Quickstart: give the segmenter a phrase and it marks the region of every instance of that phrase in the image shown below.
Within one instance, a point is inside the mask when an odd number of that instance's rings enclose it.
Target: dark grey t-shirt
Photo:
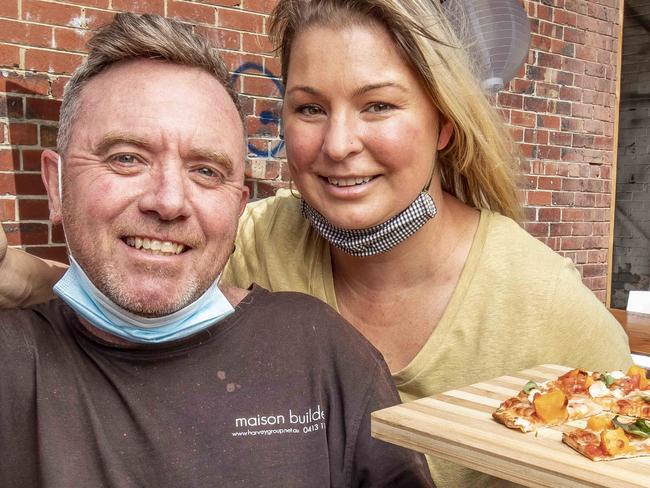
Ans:
[[[0,311],[0,486],[5,487],[120,487],[202,487],[417,487],[431,484],[425,460],[417,454],[371,438],[369,412],[400,402],[380,354],[328,306],[315,299],[297,293],[270,293],[257,286],[231,316],[205,331],[173,344],[114,346],[97,339],[82,326],[70,308],[58,299],[26,310]]]

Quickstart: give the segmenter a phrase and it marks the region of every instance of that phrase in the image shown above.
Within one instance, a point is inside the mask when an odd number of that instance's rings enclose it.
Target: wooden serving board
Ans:
[[[650,488],[650,457],[599,462],[592,462],[561,442],[562,431],[574,426],[585,427],[586,421],[575,421],[566,426],[539,429],[536,433],[525,433],[507,428],[492,419],[491,414],[503,400],[516,395],[530,379],[539,382],[557,377],[572,368],[554,365],[542,365],[527,370],[378,411],[372,414],[372,433],[373,437],[458,463],[476,470],[531,487],[585,487]]]

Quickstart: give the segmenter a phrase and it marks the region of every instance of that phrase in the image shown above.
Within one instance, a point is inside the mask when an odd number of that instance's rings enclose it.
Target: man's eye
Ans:
[[[137,159],[134,155],[128,154],[123,154],[116,156],[113,160],[121,164],[128,165],[132,165],[137,163]]]
[[[313,116],[318,115],[323,113],[323,111],[319,106],[315,105],[305,105],[298,107],[298,112],[302,114],[303,115],[309,116]]]
[[[131,154],[117,154],[109,158],[108,164],[112,170],[120,174],[132,174],[137,173],[144,168],[144,162],[138,156]]]
[[[224,178],[221,172],[216,169],[209,166],[201,166],[194,169],[194,174],[199,176],[198,182],[202,184],[217,185],[223,182]]]
[[[197,170],[198,173],[203,176],[206,177],[210,178],[217,177],[218,175],[215,171],[210,168],[206,167],[202,167]]]

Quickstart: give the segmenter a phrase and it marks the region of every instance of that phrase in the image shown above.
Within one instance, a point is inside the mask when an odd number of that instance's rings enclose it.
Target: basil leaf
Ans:
[[[648,434],[650,434],[650,426],[646,420],[640,418],[636,420],[635,424],[639,429],[640,430]]]
[[[642,397],[643,399],[646,403],[650,403],[650,396],[646,396]]]
[[[605,383],[608,388],[616,381],[616,379],[610,375],[605,373],[601,375],[601,379],[604,380]]]
[[[618,415],[612,419],[614,426],[622,428],[626,432],[633,435],[644,438],[650,438],[650,426],[647,425],[643,419],[637,419],[637,421],[633,423],[625,423],[618,421]],[[639,422],[642,422],[643,427],[639,426]],[[649,429],[646,433],[645,429]]]
[[[538,386],[533,380],[527,382],[523,389],[524,393],[528,393],[527,394],[534,388],[537,388]]]

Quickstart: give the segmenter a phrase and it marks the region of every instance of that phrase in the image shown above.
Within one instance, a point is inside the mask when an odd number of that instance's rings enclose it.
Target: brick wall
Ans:
[[[0,214],[11,245],[18,245],[38,255],[64,259],[62,232],[47,222],[47,205],[38,172],[40,148],[55,146],[56,122],[62,89],[71,71],[81,60],[89,30],[109,20],[115,11],[149,11],[183,18],[196,25],[197,29],[220,42],[248,117],[249,142],[248,181],[255,197],[267,196],[289,179],[277,125],[281,87],[278,61],[269,54],[271,48],[266,37],[267,15],[276,0],[205,0],[187,1],[165,0],[0,0]],[[532,45],[528,62],[508,90],[499,94],[496,101],[526,155],[521,197],[526,206],[526,229],[554,249],[576,261],[586,282],[602,300],[605,296],[610,209],[616,57],[618,42],[618,0],[523,0],[532,22]]]
[[[628,290],[650,290],[650,102],[650,52],[648,48],[650,41],[650,0],[629,0],[625,11],[621,87],[621,96],[616,187],[616,205],[615,232],[612,277],[612,305],[618,308],[626,308]]]

